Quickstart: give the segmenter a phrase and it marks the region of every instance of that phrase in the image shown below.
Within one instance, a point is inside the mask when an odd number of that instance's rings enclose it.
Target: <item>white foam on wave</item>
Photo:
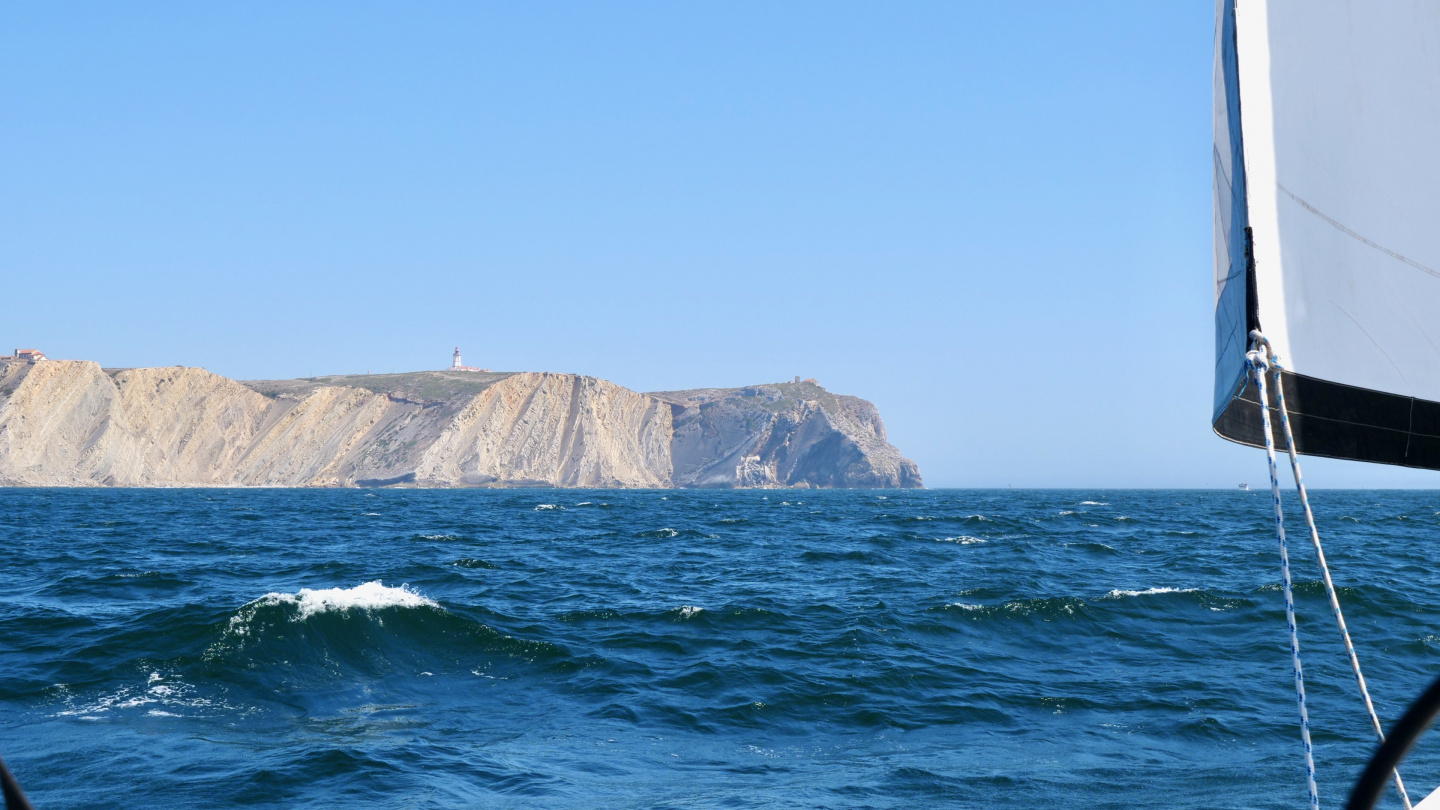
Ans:
[[[132,686],[123,686],[109,694],[102,695],[88,702],[81,702],[74,699],[67,686],[60,689],[65,698],[66,708],[55,713],[56,717],[74,717],[81,720],[95,721],[112,712],[150,707],[144,712],[151,717],[181,717],[198,713],[205,714],[215,710],[230,710],[229,706],[196,695],[194,687],[172,675],[163,675],[159,672],[151,672],[143,689]]]
[[[1102,506],[1109,505],[1108,502],[1100,502],[1092,501],[1086,500],[1088,501],[1083,501],[1078,505],[1095,506]]]
[[[539,504],[531,511],[539,511],[563,509],[563,507],[553,504]]]
[[[984,606],[976,604],[957,602],[949,603],[945,606],[971,611],[982,610]]]
[[[303,621],[315,615],[331,611],[372,610],[394,607],[428,607],[439,608],[438,604],[404,585],[397,587],[386,587],[378,579],[350,588],[313,589],[303,588],[294,594],[271,592],[247,604],[246,608],[274,605],[294,605],[297,610],[293,621]],[[253,614],[253,610],[243,610],[231,620],[231,629],[243,633],[244,616]]]
[[[958,536],[956,537],[935,538],[937,542],[943,542],[954,543],[962,545],[983,544],[988,540],[971,536]]]
[[[1075,514],[1075,512],[1071,510],[1063,510],[1058,513],[1061,516],[1067,516]]]
[[[679,610],[679,616],[683,619],[688,619],[704,611],[703,607],[684,605]]]
[[[1112,590],[1106,594],[1106,598],[1118,599],[1124,597],[1132,597],[1176,593],[1191,593],[1198,592],[1199,589],[1193,588],[1184,588],[1160,587],[1141,590],[1128,590],[1116,589]]]

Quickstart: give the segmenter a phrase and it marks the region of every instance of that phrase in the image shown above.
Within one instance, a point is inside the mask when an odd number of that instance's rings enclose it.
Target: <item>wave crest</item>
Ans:
[[[1140,590],[1130,590],[1114,589],[1108,592],[1105,598],[1116,599],[1127,597],[1134,597],[1178,593],[1198,593],[1200,589],[1192,588],[1156,587]]]
[[[304,587],[294,594],[271,592],[246,604],[230,620],[228,630],[231,635],[244,636],[262,609],[276,607],[294,609],[291,622],[302,622],[314,616],[329,612],[344,612],[352,610],[374,611],[389,608],[403,608],[426,607],[440,609],[440,605],[406,586],[386,587],[379,579],[349,588],[312,589]]]

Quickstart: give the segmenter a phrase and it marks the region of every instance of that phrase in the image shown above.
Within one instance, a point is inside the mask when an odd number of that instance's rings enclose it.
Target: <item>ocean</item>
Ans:
[[[39,808],[698,808],[1296,807],[1304,803],[1304,776],[1268,491],[953,491],[210,490],[0,489],[0,752]],[[1348,620],[1382,718],[1392,723],[1440,671],[1440,497],[1431,492],[1314,491],[1312,498]],[[1295,505],[1290,502],[1291,551],[1322,804],[1339,807],[1374,746]],[[1417,800],[1440,782],[1440,733],[1424,738],[1404,773]]]

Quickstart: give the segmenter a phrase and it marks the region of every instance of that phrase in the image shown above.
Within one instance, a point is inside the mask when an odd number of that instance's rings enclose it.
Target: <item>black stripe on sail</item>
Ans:
[[[1257,284],[1255,266],[1253,236],[1253,229],[1247,225],[1244,230],[1244,247],[1246,291],[1246,336],[1252,334],[1256,331],[1263,331],[1259,319]]]
[[[1285,371],[1281,376],[1297,451],[1302,454],[1435,470],[1440,470],[1440,403],[1336,383]],[[1230,441],[1257,447],[1263,446],[1260,405],[1253,383],[1236,393],[1213,423],[1214,432]],[[1286,447],[1274,398],[1271,393],[1272,429],[1277,448]]]

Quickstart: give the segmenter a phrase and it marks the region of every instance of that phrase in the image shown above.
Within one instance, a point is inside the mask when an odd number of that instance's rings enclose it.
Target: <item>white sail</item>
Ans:
[[[1215,430],[1223,436],[1249,444],[1260,443],[1259,408],[1252,389],[1237,398],[1244,379],[1243,356],[1248,328],[1261,328],[1287,368],[1285,383],[1300,452],[1440,469],[1440,103],[1440,4],[1429,0],[1219,0],[1217,7],[1215,138],[1217,345]]]

